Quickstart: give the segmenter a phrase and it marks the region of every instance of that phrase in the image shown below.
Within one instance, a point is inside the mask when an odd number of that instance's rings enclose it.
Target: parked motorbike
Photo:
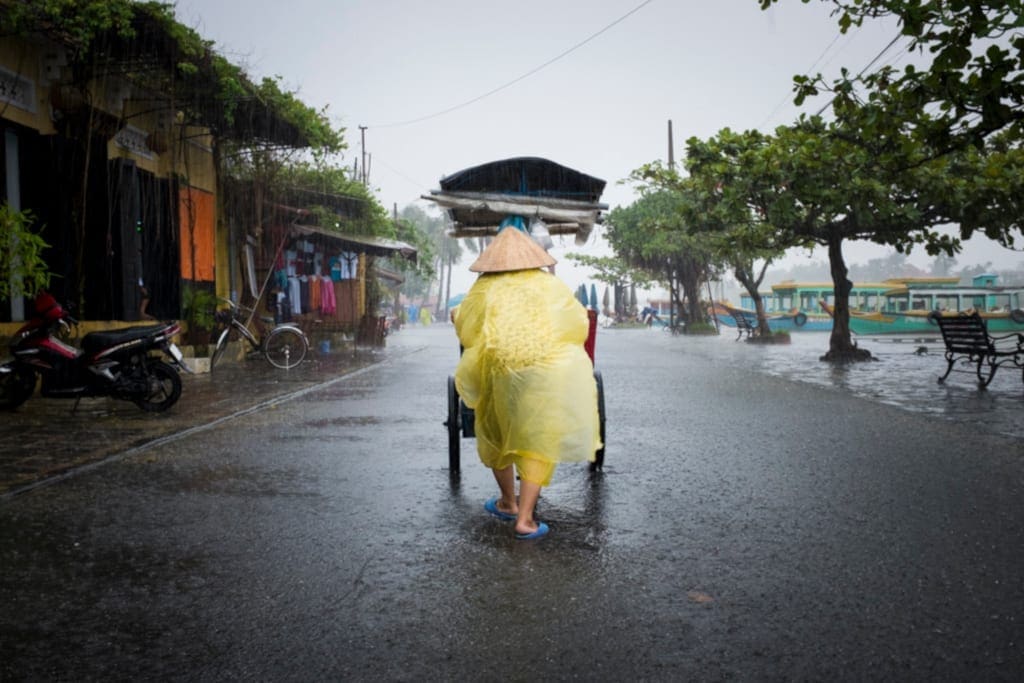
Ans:
[[[190,372],[183,361],[181,352],[171,340],[180,330],[179,324],[171,322],[89,333],[81,339],[81,349],[70,345],[59,338],[78,322],[48,293],[40,292],[34,301],[34,314],[15,334],[10,344],[11,357],[0,363],[0,404],[11,409],[18,407],[34,394],[38,376],[41,380],[40,395],[53,398],[111,397],[132,402],[146,412],[162,412],[174,405],[180,397],[182,386],[179,370]],[[153,351],[161,351],[169,360],[153,355]]]

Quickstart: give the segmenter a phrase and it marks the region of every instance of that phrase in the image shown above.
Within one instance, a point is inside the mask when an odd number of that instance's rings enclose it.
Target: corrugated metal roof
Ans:
[[[386,257],[397,255],[414,263],[417,259],[417,252],[416,248],[404,242],[381,237],[366,235],[353,235],[343,234],[317,227],[296,224],[291,226],[292,235],[318,235],[331,239],[352,250],[377,256]]]

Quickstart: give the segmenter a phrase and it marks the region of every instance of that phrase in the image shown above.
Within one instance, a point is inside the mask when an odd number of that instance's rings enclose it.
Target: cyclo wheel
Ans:
[[[308,351],[308,343],[305,336],[299,329],[287,325],[274,328],[267,336],[263,343],[263,353],[269,363],[275,367],[282,369],[289,369],[300,364]]]
[[[450,473],[460,472],[461,440],[460,409],[459,398],[453,377],[448,377],[447,384],[448,408],[448,416],[445,424],[448,432],[449,464]]]
[[[602,376],[600,372],[595,370],[594,375],[597,388],[598,413],[599,417],[599,432],[602,446],[595,453],[595,458],[590,467],[591,472],[602,470],[605,456],[606,432],[605,401]]]

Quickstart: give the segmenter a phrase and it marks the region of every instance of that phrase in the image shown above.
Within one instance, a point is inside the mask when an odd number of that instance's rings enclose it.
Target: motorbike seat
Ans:
[[[89,333],[84,336],[81,343],[83,350],[88,353],[94,353],[113,346],[152,336],[163,331],[167,325],[160,324],[156,325],[137,326],[115,330],[93,332]]]

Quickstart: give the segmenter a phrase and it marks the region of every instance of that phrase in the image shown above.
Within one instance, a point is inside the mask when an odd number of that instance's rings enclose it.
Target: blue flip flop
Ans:
[[[484,507],[487,512],[496,517],[504,521],[514,521],[517,516],[503,511],[497,507],[498,497],[495,497],[485,502]]]
[[[549,527],[543,522],[539,522],[537,530],[528,534],[524,534],[516,533],[515,537],[518,540],[530,540],[542,538],[544,536],[549,532]]]

